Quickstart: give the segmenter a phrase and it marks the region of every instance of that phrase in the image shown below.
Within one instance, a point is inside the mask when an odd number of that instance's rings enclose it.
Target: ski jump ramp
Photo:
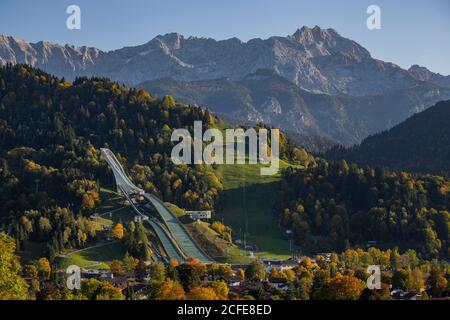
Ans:
[[[175,215],[162,201],[153,195],[147,193],[133,184],[126,174],[122,166],[112,151],[102,147],[101,154],[112,170],[116,181],[118,192],[124,195],[131,203],[134,210],[140,215],[145,216],[132,202],[130,196],[133,195],[143,195],[145,199],[149,201],[156,211],[164,223],[165,227],[160,225],[157,220],[145,219],[155,231],[169,257],[176,259],[181,262],[185,260],[185,258],[190,257],[195,258],[204,263],[209,263],[213,262],[208,256],[195,242]]]

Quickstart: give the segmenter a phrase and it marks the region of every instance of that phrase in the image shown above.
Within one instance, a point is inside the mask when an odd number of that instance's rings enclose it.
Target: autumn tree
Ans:
[[[14,253],[15,249],[15,245],[14,240],[1,231],[0,236],[0,300],[18,300],[27,299],[28,295],[27,289],[28,287],[24,279],[20,275],[21,271],[21,267],[17,257]]]
[[[122,261],[122,266],[124,271],[127,272],[134,272],[135,269],[139,262],[139,259],[135,258],[128,253],[127,251]]]
[[[270,271],[269,270],[269,274],[268,277],[271,278],[284,278],[284,274],[283,276],[282,272],[278,271],[276,268],[272,267]]]
[[[209,287],[213,289],[216,295],[219,300],[224,300],[228,299],[229,288],[228,287],[226,283],[226,282],[219,280],[215,280],[210,283]]]
[[[175,98],[174,100],[173,96],[167,95],[163,98],[163,106],[167,108],[171,108],[175,106]]]
[[[391,300],[391,294],[389,285],[385,283],[381,283],[381,289],[375,289],[371,290],[367,288],[365,288],[362,294],[360,299],[363,300]]]
[[[282,271],[283,277],[285,277],[289,282],[293,282],[296,278],[296,275],[294,270],[290,269],[289,269]]]
[[[197,265],[189,263],[184,263],[177,267],[176,270],[177,270],[180,282],[185,290],[185,291],[189,292],[192,288],[199,286],[200,282],[200,277],[203,273],[203,269],[198,267]]]
[[[111,272],[116,275],[119,275],[123,273],[122,262],[119,260],[116,259],[112,261],[110,267]]]
[[[420,293],[421,292],[425,289],[425,281],[423,272],[418,268],[414,268],[416,269],[412,270],[412,288],[416,290],[416,291]]]
[[[113,229],[113,236],[118,239],[122,239],[124,236],[124,228],[122,224],[123,223],[117,223]]]
[[[313,282],[310,292],[311,290],[311,299],[318,300],[323,299],[324,295],[325,295],[327,290],[327,286],[330,280],[330,272],[329,270],[325,270],[319,269],[314,272],[313,277]]]
[[[431,296],[436,297],[437,297],[441,296],[443,292],[447,289],[448,285],[448,280],[446,279],[444,274],[437,265],[433,265],[430,271],[429,278],[428,276],[427,282]]]
[[[229,277],[233,275],[233,271],[230,265],[226,264],[220,264],[218,268],[218,275],[221,276],[225,277]]]
[[[300,263],[300,265],[309,270],[313,269],[315,265],[314,264],[311,259],[312,258],[306,257],[305,258],[304,257]]]
[[[247,267],[245,271],[245,277],[247,280],[262,281],[264,280],[266,275],[265,270],[265,268],[263,262],[258,260],[255,260],[250,263]]]
[[[236,272],[236,276],[238,277],[240,281],[244,281],[245,279],[245,271],[243,269],[239,268]]]
[[[44,257],[38,260],[37,265],[39,272],[40,277],[45,280],[49,278],[50,277],[51,269],[51,265],[48,259]]]
[[[217,300],[219,299],[216,294],[216,293],[213,288],[207,287],[195,287],[188,292],[187,296],[186,296],[188,300]]]
[[[211,228],[218,233],[218,234],[223,235],[226,230],[226,226],[220,222],[219,221],[215,221],[211,224]]]
[[[157,287],[154,293],[154,298],[157,300],[185,300],[186,298],[185,292],[182,286],[177,282],[173,280],[169,279],[167,279],[159,285]]]
[[[84,296],[91,300],[124,300],[126,296],[124,296],[119,288],[115,287],[110,283],[106,281],[100,281],[96,279],[87,279],[82,282],[81,287],[81,291]]]
[[[394,288],[401,289],[406,291],[410,290],[413,286],[413,278],[412,271],[409,269],[400,269],[396,271],[395,271],[392,278],[392,284]]]
[[[313,273],[304,267],[301,266],[298,271],[297,286],[297,297],[302,300],[309,300],[314,278]]]
[[[331,279],[329,283],[326,284],[325,289],[321,292],[324,294],[323,298],[327,300],[358,300],[366,286],[364,282],[357,278],[352,276],[344,276],[338,275]]]
[[[160,262],[153,262],[150,266],[150,272],[151,280],[159,283],[164,281],[166,276],[166,272],[164,263]]]

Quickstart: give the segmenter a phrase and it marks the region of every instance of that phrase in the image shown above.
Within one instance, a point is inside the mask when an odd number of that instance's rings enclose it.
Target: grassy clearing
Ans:
[[[103,217],[98,216],[91,219],[93,220],[91,221],[95,222],[95,228],[97,231],[101,231],[105,229],[103,228],[110,227],[113,225],[113,221],[109,219],[107,219]]]
[[[234,238],[243,238],[245,233],[247,241],[257,246],[259,250],[258,255],[264,257],[270,258],[285,259],[290,257],[289,244],[271,211],[274,203],[277,192],[278,183],[281,177],[281,173],[271,176],[261,176],[260,173],[261,164],[251,165],[247,164],[239,165],[219,165],[216,171],[224,187],[222,200],[217,209],[218,218],[223,220],[225,224],[233,227]],[[290,166],[287,162],[280,161],[280,169]]]
[[[120,206],[117,206],[111,210],[101,213],[101,218],[107,219],[111,221],[115,224],[120,222],[124,223],[135,220],[134,219],[135,213],[131,206],[121,207],[123,205],[118,205]]]
[[[85,268],[89,267],[104,268],[108,268],[112,260],[117,259],[122,260],[125,254],[125,249],[121,242],[116,242],[108,242],[110,243],[98,244],[92,247],[76,251],[70,254],[66,257],[59,257],[59,265],[62,267],[66,267],[70,265],[77,265]]]

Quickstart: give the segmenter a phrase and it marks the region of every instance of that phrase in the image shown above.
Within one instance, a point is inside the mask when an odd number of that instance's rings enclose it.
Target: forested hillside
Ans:
[[[149,95],[146,91],[127,88],[105,79],[95,78],[79,78],[71,83],[25,66],[6,66],[0,70],[0,140],[1,152],[0,217],[1,225],[15,236],[19,249],[29,240],[49,242],[51,256],[65,248],[79,247],[96,237],[96,230],[87,217],[101,206],[100,187],[113,187],[113,177],[100,157],[99,148],[108,146],[117,153],[134,180],[144,189],[186,209],[212,209],[222,188],[221,183],[213,169],[205,166],[175,166],[169,158],[173,144],[170,140],[171,129],[184,127],[191,130],[195,120],[202,120],[207,127],[217,126],[219,122],[204,109],[177,104],[170,96],[160,99]],[[281,183],[281,193],[275,208],[285,227],[293,229],[296,241],[306,250],[342,249],[374,240],[383,246],[398,245],[416,249],[428,258],[448,254],[450,183],[445,178],[397,173],[379,168],[360,167],[342,162],[315,161],[301,149],[293,148],[282,138],[282,155],[290,161],[305,164],[305,158],[311,164],[305,169],[287,168]]]
[[[198,108],[176,104],[171,96],[160,99],[149,96],[147,92],[123,87],[106,79],[94,78],[78,78],[71,83],[23,65],[9,66],[0,68],[0,226],[14,235],[18,249],[23,249],[26,240],[48,242],[50,257],[65,248],[84,246],[85,242],[96,238],[95,228],[86,216],[101,206],[100,186],[112,187],[114,181],[105,162],[100,159],[99,147],[108,147],[118,154],[121,162],[126,164],[128,171],[140,186],[164,199],[192,209],[211,209],[222,186],[211,169],[203,166],[175,166],[170,159],[172,144],[169,137],[173,128],[191,128],[195,120],[201,120],[206,126],[214,126],[217,120],[207,112]]]
[[[446,174],[450,171],[450,101],[443,101],[428,109],[411,117],[404,122],[387,131],[372,136],[364,140],[361,145],[346,149],[342,147],[336,147],[327,152],[325,157],[333,159],[348,159],[362,164],[383,165],[402,170],[427,173]]]
[[[404,172],[396,173],[383,168],[359,167],[354,164],[348,165],[346,161],[332,162],[320,160],[316,166],[303,170],[288,168],[285,172],[280,187],[280,198],[275,206],[275,214],[280,217],[282,224],[293,231],[295,241],[305,249],[314,252],[328,250],[342,250],[352,246],[363,246],[376,240],[376,246],[387,247],[398,246],[417,250],[422,257],[433,258],[440,256],[448,257],[450,221],[450,181],[438,176],[421,176],[409,174]]]
[[[213,167],[204,165],[174,165],[169,156],[175,143],[170,141],[172,130],[185,127],[192,133],[194,121],[202,121],[205,128],[214,127],[224,128],[224,124],[204,109],[176,103],[170,95],[162,99],[151,96],[144,90],[128,88],[102,78],[78,78],[72,83],[55,77],[36,69],[21,65],[13,66],[9,65],[0,69],[0,227],[14,235],[18,250],[24,250],[27,240],[48,244],[50,257],[67,248],[82,247],[91,240],[96,240],[96,228],[88,217],[102,206],[101,188],[114,188],[114,180],[112,174],[101,157],[99,149],[106,146],[116,153],[135,183],[148,192],[188,210],[213,209],[223,187]],[[303,165],[314,161],[313,157],[300,148],[292,146],[282,133],[280,140],[280,151],[282,158],[289,158],[291,162]]]

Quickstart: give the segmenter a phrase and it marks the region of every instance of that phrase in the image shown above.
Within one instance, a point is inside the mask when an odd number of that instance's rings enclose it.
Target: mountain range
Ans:
[[[441,100],[450,99],[450,78],[432,72],[422,67],[414,66],[406,70],[392,63],[374,59],[366,49],[357,43],[340,35],[333,29],[316,28],[303,27],[291,35],[284,37],[276,36],[265,39],[254,39],[244,42],[236,38],[219,41],[209,38],[185,37],[177,33],[161,35],[142,45],[124,48],[107,52],[94,48],[54,44],[42,41],[33,43],[7,36],[0,36],[0,63],[25,63],[61,77],[71,80],[78,76],[93,76],[104,77],[133,86],[144,87],[151,93],[170,94],[181,101],[206,107],[212,111],[237,123],[262,121],[299,134],[323,136],[347,145],[358,143],[368,135],[387,129]]]
[[[261,69],[237,81],[226,79],[192,81],[188,82],[172,79],[162,79],[145,82],[139,85],[148,91],[160,95],[171,94],[181,101],[195,105],[208,106],[210,110],[228,122],[236,124],[262,122],[278,126],[289,132],[318,137],[326,137],[347,145],[358,143],[368,135],[385,130],[442,99],[450,99],[450,88],[443,87],[427,82],[421,82],[411,87],[386,92],[382,94],[362,96],[353,96],[344,94],[334,95],[311,92],[300,88],[292,82],[276,73],[274,70]]]

